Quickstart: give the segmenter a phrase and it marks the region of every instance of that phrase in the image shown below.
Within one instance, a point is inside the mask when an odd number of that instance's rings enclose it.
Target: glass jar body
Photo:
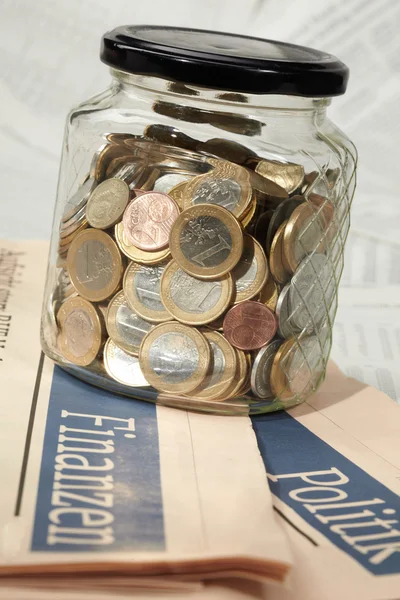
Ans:
[[[280,409],[302,402],[322,382],[331,346],[331,336],[355,182],[356,154],[353,144],[325,116],[329,100],[274,96],[249,96],[198,89],[153,78],[146,78],[113,71],[112,85],[105,92],[74,109],[68,117],[60,173],[43,310],[41,334],[43,351],[63,368],[90,383],[136,398],[187,408],[225,414],[252,414]],[[228,242],[211,228],[209,211],[176,235],[177,223],[184,211],[197,206],[196,211],[216,206],[230,213],[226,225],[231,235],[230,252],[240,247],[239,258],[203,277],[208,262],[213,260],[208,242],[213,235],[218,249]],[[128,231],[138,213],[129,206],[155,200],[160,218],[153,217],[151,232],[147,220]],[[167,194],[178,213],[169,222],[159,194]],[[166,226],[169,238],[163,246],[155,239]],[[124,196],[103,186],[111,180]],[[181,251],[182,243],[187,243],[189,263]],[[157,341],[155,331],[167,336]]]

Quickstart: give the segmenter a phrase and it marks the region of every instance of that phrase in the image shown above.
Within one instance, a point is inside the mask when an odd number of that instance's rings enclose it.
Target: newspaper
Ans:
[[[249,419],[189,413],[117,396],[79,381],[44,359],[39,347],[39,317],[48,245],[36,242],[2,243],[0,252],[0,293],[3,299],[0,316],[4,338],[0,343],[0,364],[3,398],[0,423],[2,488],[0,503],[0,576],[3,584],[27,585],[28,577],[36,577],[36,586],[52,586],[57,574],[57,587],[74,586],[89,589],[144,587],[178,589],[211,577],[223,576],[283,582],[290,568],[291,559],[286,539],[276,520],[262,462]]]
[[[105,585],[94,595],[89,588],[83,591],[73,579],[69,581],[67,590],[57,590],[57,600],[109,600],[113,599],[158,600],[163,597],[172,600],[335,600],[398,600],[400,585],[400,532],[399,527],[400,495],[400,417],[398,408],[388,397],[372,388],[345,376],[331,362],[324,385],[309,401],[287,412],[256,417],[252,419],[273,497],[277,518],[289,541],[294,564],[285,588],[260,582],[227,578],[209,581],[200,589],[175,590],[167,595],[157,592],[127,590],[120,578],[118,589]],[[53,600],[57,584],[52,581],[27,579],[17,587],[0,587],[0,597],[9,600]]]

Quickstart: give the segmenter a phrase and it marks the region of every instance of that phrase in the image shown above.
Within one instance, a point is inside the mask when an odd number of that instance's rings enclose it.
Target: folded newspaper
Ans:
[[[2,487],[0,503],[0,583],[7,586],[31,583],[52,586],[57,575],[57,586],[78,586],[90,589],[145,587],[176,589],[210,578],[225,576],[282,582],[289,570],[291,559],[285,535],[277,523],[262,461],[250,420],[242,417],[221,417],[190,413],[128,399],[103,391],[77,380],[43,357],[39,345],[39,318],[47,252],[45,243],[2,243],[0,258],[1,327],[0,358],[2,393],[0,426]]]
[[[39,358],[37,332],[46,257],[46,244],[3,245],[0,264],[0,364],[2,387],[0,430],[3,484],[1,497],[0,598],[20,600],[54,600],[54,589],[61,600],[141,599],[214,600],[392,600],[400,598],[400,418],[398,407],[385,394],[347,377],[331,364],[324,385],[308,402],[289,411],[251,419],[264,464],[260,472],[260,460],[248,418],[205,416],[134,402],[106,394],[73,379]],[[114,452],[88,453],[67,450],[79,437],[92,442],[78,441],[82,447],[114,448]],[[25,252],[17,262],[26,266],[19,275],[9,252]],[[99,542],[94,550],[89,541],[103,541],[112,535],[118,550]],[[278,527],[271,513],[271,501],[264,485],[269,480]],[[100,504],[81,503],[78,496],[91,494]],[[273,567],[267,575],[253,568],[253,564]],[[288,572],[284,587],[262,581],[267,578],[283,581]],[[113,492],[113,506],[104,506],[109,491]],[[99,473],[92,466],[108,467],[113,461],[113,468]],[[234,561],[234,569],[222,567],[224,561]]]

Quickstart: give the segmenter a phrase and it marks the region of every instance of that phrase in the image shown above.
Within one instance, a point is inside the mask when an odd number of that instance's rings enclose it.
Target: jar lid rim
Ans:
[[[274,94],[310,97],[329,97],[343,94],[346,89],[349,73],[348,67],[333,55],[307,47],[288,43],[235,34],[177,27],[142,25],[128,25],[118,27],[104,34],[102,38],[100,57],[103,62],[111,67],[131,73],[160,77],[169,80],[207,88],[253,94]]]

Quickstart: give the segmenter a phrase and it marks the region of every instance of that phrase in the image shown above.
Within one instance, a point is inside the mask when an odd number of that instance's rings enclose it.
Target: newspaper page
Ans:
[[[0,284],[3,301],[0,316],[4,338],[0,349],[3,401],[1,405],[0,436],[3,450],[0,460],[3,477],[3,492],[0,499],[0,575],[3,585],[20,584],[20,575],[46,578],[57,576],[57,585],[70,585],[71,577],[89,589],[118,586],[173,587],[180,581],[197,581],[224,575],[260,580],[284,581],[290,567],[291,558],[286,539],[276,520],[262,462],[249,418],[219,417],[171,409],[114,395],[79,381],[44,359],[39,346],[39,317],[47,254],[47,244],[22,242],[1,244]]]
[[[133,595],[121,586],[116,595],[104,589],[94,596],[89,589],[84,592],[72,582],[68,589],[56,596],[63,600],[102,600],[117,599],[154,600],[164,598],[179,600],[343,600],[398,600],[400,587],[399,475],[400,469],[400,418],[397,405],[383,393],[345,376],[331,362],[324,385],[308,402],[287,412],[254,417],[252,421],[274,499],[275,512],[290,544],[294,564],[285,588],[256,581],[225,579],[206,582],[202,589],[178,591],[165,594],[138,590]],[[26,580],[26,588],[0,588],[0,597],[9,600],[53,600],[55,583],[44,580],[40,583]]]
[[[397,406],[383,393],[345,376],[331,363],[326,380],[319,391],[305,403],[287,412],[253,418],[253,424],[265,465],[275,507],[289,538],[294,557],[292,584],[295,593],[279,591],[266,596],[270,600],[333,600],[339,598],[358,600],[394,600],[400,597],[400,414]]]

